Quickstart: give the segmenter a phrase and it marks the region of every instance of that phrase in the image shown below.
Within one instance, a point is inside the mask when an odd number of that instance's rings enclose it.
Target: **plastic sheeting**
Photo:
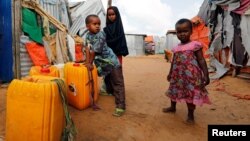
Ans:
[[[66,0],[39,0],[39,4],[42,6],[45,11],[46,11],[51,15],[61,22],[68,28],[70,27],[70,21],[69,16],[67,11]]]
[[[206,52],[207,52],[210,41],[209,40],[209,32],[210,34],[209,28],[205,26],[205,24],[201,18],[197,16],[191,19],[191,20],[193,23],[193,32],[191,36],[191,40],[198,41],[202,43],[203,47],[202,49],[204,57],[207,58],[209,57]]]
[[[104,26],[105,28],[106,22],[106,10],[105,10],[101,1],[102,0],[89,0],[87,1],[82,3],[78,3],[74,5],[70,5],[70,11],[71,11],[70,15],[73,23],[70,29],[69,28],[69,33],[73,35],[77,35],[78,32],[79,34],[79,36],[84,37],[87,32],[87,29],[85,23],[85,18],[90,14],[94,14],[98,15],[101,21],[101,28],[102,30]]]

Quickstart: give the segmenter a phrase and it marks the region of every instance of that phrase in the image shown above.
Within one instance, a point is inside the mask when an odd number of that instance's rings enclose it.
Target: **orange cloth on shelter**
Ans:
[[[84,55],[82,49],[82,44],[76,44],[75,47],[75,58],[76,60],[74,61],[79,62],[83,62],[84,60]]]
[[[209,28],[205,26],[205,24],[201,18],[197,16],[191,19],[191,20],[193,24],[193,32],[191,36],[191,40],[194,41],[198,41],[202,43],[203,47],[203,54],[205,58],[208,58],[209,56],[206,52],[208,49],[210,41],[208,35],[209,37]]]
[[[39,66],[48,65],[49,63],[49,61],[46,55],[45,49],[44,46],[41,45],[37,43],[33,42],[29,42],[25,44],[25,46],[31,58],[31,59],[35,66]]]
[[[154,36],[149,36],[145,37],[145,42],[150,43],[150,42],[154,42],[153,37]]]

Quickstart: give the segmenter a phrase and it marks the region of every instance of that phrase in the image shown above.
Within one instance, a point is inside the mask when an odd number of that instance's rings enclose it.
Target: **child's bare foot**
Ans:
[[[186,124],[193,125],[195,123],[194,118],[194,116],[192,115],[188,115],[186,122]]]
[[[175,113],[176,112],[176,108],[172,107],[167,107],[169,108],[164,108],[163,107],[162,112],[167,113]]]

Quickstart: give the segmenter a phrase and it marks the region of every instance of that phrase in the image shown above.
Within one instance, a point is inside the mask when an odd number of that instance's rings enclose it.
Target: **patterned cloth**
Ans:
[[[192,42],[185,44],[180,44],[173,48],[172,50],[174,53],[174,57],[172,63],[172,65],[173,63],[169,89],[166,94],[170,99],[174,101],[179,102],[184,101],[182,102],[192,103],[196,105],[201,105],[204,103],[210,104],[211,103],[208,97],[208,93],[206,89],[200,87],[203,74],[201,68],[200,68],[196,58],[195,51],[200,50],[198,49],[202,48],[201,43],[200,43],[196,41],[192,41]]]
[[[89,44],[91,45],[91,49],[95,52],[95,57],[94,62],[97,67],[98,75],[101,76],[105,76],[109,74],[113,69],[119,67],[120,65],[120,64],[117,57],[113,52],[112,49],[107,46],[106,41],[106,36],[104,32],[102,31],[101,31],[96,34],[87,33],[86,38],[87,44]]]

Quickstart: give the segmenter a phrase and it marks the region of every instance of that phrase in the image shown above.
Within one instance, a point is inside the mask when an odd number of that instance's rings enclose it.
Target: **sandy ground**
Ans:
[[[166,79],[170,64],[165,61],[163,55],[156,56],[130,57],[124,58],[124,73],[126,89],[127,110],[124,116],[119,118],[111,116],[114,109],[114,97],[110,96],[100,96],[98,103],[101,106],[102,110],[98,111],[94,111],[90,108],[82,111],[77,110],[72,107],[69,107],[71,115],[78,130],[77,141],[164,141],[168,140],[173,141],[203,141],[207,140],[207,124],[250,124],[250,100],[242,99],[245,95],[250,95],[250,80],[248,80],[226,76],[218,81],[212,81],[210,85],[206,87],[210,93],[209,97],[213,103],[212,105],[204,105],[201,107],[197,107],[195,114],[196,125],[188,125],[183,122],[186,118],[187,113],[186,104],[182,103],[177,105],[177,112],[174,114],[170,114],[162,113],[162,108],[170,105],[170,101],[164,94],[169,84]],[[0,137],[4,138],[5,133],[4,129],[6,112],[6,88],[1,88],[0,93]]]

